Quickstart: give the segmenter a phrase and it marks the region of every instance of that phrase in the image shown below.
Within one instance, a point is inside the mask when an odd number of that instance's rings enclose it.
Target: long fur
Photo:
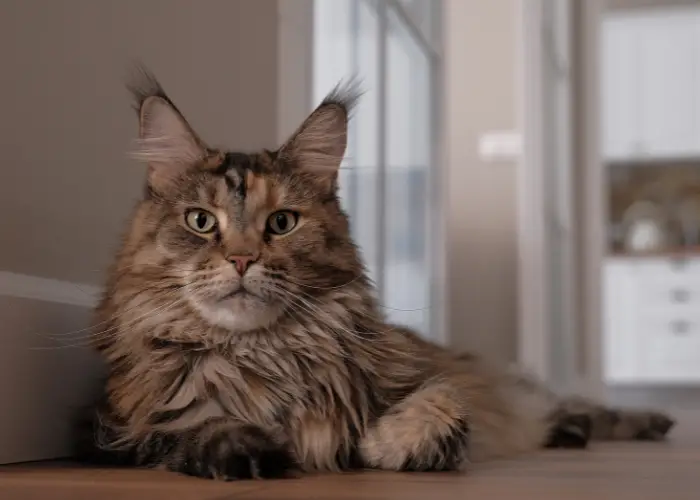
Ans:
[[[461,470],[471,461],[507,457],[546,446],[585,446],[589,439],[659,439],[674,425],[664,414],[616,411],[582,400],[561,400],[532,379],[489,365],[472,353],[457,355],[426,341],[408,329],[387,323],[349,232],[347,220],[327,173],[336,173],[344,151],[350,107],[358,100],[355,86],[334,91],[278,151],[250,154],[216,151],[216,163],[194,161],[186,168],[174,167],[166,183],[151,185],[137,207],[111,271],[97,315],[93,341],[111,370],[101,400],[82,421],[77,446],[78,457],[94,462],[164,467],[173,471],[213,478],[281,477],[299,469],[306,472],[364,467],[392,470]],[[132,85],[139,107],[153,95],[173,104],[153,77],[144,73],[145,83]],[[205,210],[218,220],[215,231],[201,235],[186,224],[192,210]],[[280,211],[296,214],[297,225],[286,235],[271,233],[267,219]],[[242,277],[230,263],[231,257],[243,255],[255,261]],[[157,169],[169,169],[160,159]]]

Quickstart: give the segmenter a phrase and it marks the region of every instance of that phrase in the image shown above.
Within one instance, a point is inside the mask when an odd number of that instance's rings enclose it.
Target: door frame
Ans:
[[[544,105],[543,92],[543,56],[541,35],[544,11],[542,0],[518,0],[518,72],[518,126],[522,136],[522,151],[517,171],[518,284],[518,362],[523,368],[542,380],[547,380],[549,372],[549,357],[550,335],[546,320],[549,316],[550,307],[547,297],[548,270],[546,264],[546,253],[545,222],[542,202],[544,195],[543,141],[544,125],[541,111]]]
[[[519,0],[518,72],[519,126],[523,141],[523,148],[517,172],[518,200],[518,241],[519,303],[518,362],[527,371],[561,391],[579,393],[594,397],[602,396],[601,306],[600,301],[604,210],[602,170],[598,152],[598,117],[597,22],[602,0],[579,2],[572,0],[555,0],[562,9],[555,23],[559,23],[568,61],[562,69],[567,74],[563,92],[557,96],[551,69],[553,54],[552,32],[545,29],[548,18],[547,0]],[[556,335],[565,335],[564,364],[572,367],[565,380],[553,380],[553,358]],[[560,277],[555,277],[549,264],[554,242],[551,238],[553,227],[558,231],[566,269]],[[564,143],[552,146],[549,119],[569,124]],[[554,186],[547,174],[548,163],[563,159],[570,165]],[[556,304],[551,301],[551,293],[562,293],[557,303],[566,326],[562,331],[555,331],[551,322]],[[556,199],[555,221],[548,219],[548,200]],[[552,292],[552,278],[562,279],[560,292]],[[558,99],[559,115],[547,112],[553,103],[550,99]],[[558,156],[553,156],[551,147],[559,148]]]
[[[581,380],[579,389],[590,397],[602,400],[607,396],[604,380],[603,319],[602,293],[603,289],[603,271],[607,234],[605,224],[608,205],[601,136],[601,104],[600,33],[603,14],[608,6],[608,0],[587,0],[575,3],[576,9],[575,15],[576,55],[578,70],[576,81],[577,102],[575,111],[577,133],[576,156],[578,168],[576,172],[577,182],[583,188],[577,205],[578,219],[581,231],[581,258],[579,264],[579,282],[581,297],[579,315],[582,337],[579,344],[581,350],[580,363]]]

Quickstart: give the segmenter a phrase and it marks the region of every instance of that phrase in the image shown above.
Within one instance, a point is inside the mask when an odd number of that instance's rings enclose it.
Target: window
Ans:
[[[439,60],[438,53],[429,42],[435,34],[436,9],[442,2],[431,0],[396,1],[362,0],[316,0],[314,10],[314,104],[318,103],[339,81],[357,75],[361,80],[364,93],[350,127],[348,151],[341,167],[340,181],[342,202],[350,217],[353,234],[359,245],[371,276],[377,285],[381,300],[389,320],[410,326],[426,334],[431,334],[431,245],[435,237],[432,231],[432,186],[438,172],[434,159],[434,77]]]

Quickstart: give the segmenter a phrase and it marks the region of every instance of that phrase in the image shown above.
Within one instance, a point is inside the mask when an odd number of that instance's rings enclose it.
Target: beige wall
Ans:
[[[0,270],[87,283],[100,283],[102,270],[109,260],[126,217],[140,190],[144,169],[125,157],[136,132],[136,119],[123,84],[128,65],[137,57],[152,68],[168,91],[205,138],[218,145],[247,149],[274,145],[277,134],[277,2],[273,0],[145,0],[96,1],[92,0],[5,0],[0,18],[0,59],[4,63],[0,80],[0,112],[3,177],[0,187],[1,229]]]
[[[68,300],[76,288],[61,282],[31,279],[3,271],[89,284],[100,284],[128,214],[141,191],[145,167],[128,160],[127,153],[137,134],[137,121],[124,85],[128,66],[137,58],[151,67],[181,109],[209,143],[244,149],[274,146],[278,135],[278,95],[289,98],[278,90],[279,24],[277,0],[4,0],[0,17],[0,59],[3,65],[0,80],[0,147],[3,175],[0,184],[0,307],[2,350],[0,354],[0,390],[3,406],[0,415],[0,463],[61,457],[70,452],[68,428],[71,412],[83,402],[96,379],[97,361],[84,347],[90,314],[88,300]]]
[[[516,86],[517,82],[517,0],[479,1],[445,0],[446,102],[445,118],[447,179],[446,186],[448,198],[447,217],[448,260],[447,265],[450,333],[452,343],[459,348],[476,349],[488,356],[503,360],[515,360],[517,345],[517,282],[516,175],[514,162],[486,163],[477,156],[478,136],[486,131],[515,129],[517,122]]]

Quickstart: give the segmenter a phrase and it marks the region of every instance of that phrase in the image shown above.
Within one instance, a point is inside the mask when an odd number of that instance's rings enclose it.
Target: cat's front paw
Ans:
[[[590,415],[580,414],[568,414],[562,416],[558,419],[550,430],[550,433],[545,444],[545,448],[556,448],[583,449],[587,447],[591,438],[593,423]]]
[[[206,429],[195,437],[185,443],[181,459],[175,464],[175,470],[192,476],[225,480],[264,478],[281,478],[295,476],[297,467],[294,458],[287,448],[278,443],[262,429],[254,426],[241,426],[224,423],[217,423],[214,429]]]
[[[412,417],[405,418],[401,415],[391,414],[383,417],[375,428],[370,430],[361,443],[361,450],[364,460],[369,466],[389,470],[412,472],[423,471],[462,471],[468,462],[469,440],[469,428],[466,422],[461,419],[455,419],[448,425],[431,425],[431,422]]]
[[[408,472],[415,471],[457,471],[462,470],[468,461],[469,439],[469,429],[465,421],[456,420],[446,432],[434,436],[434,441],[425,443],[422,448],[408,454],[399,470]]]

